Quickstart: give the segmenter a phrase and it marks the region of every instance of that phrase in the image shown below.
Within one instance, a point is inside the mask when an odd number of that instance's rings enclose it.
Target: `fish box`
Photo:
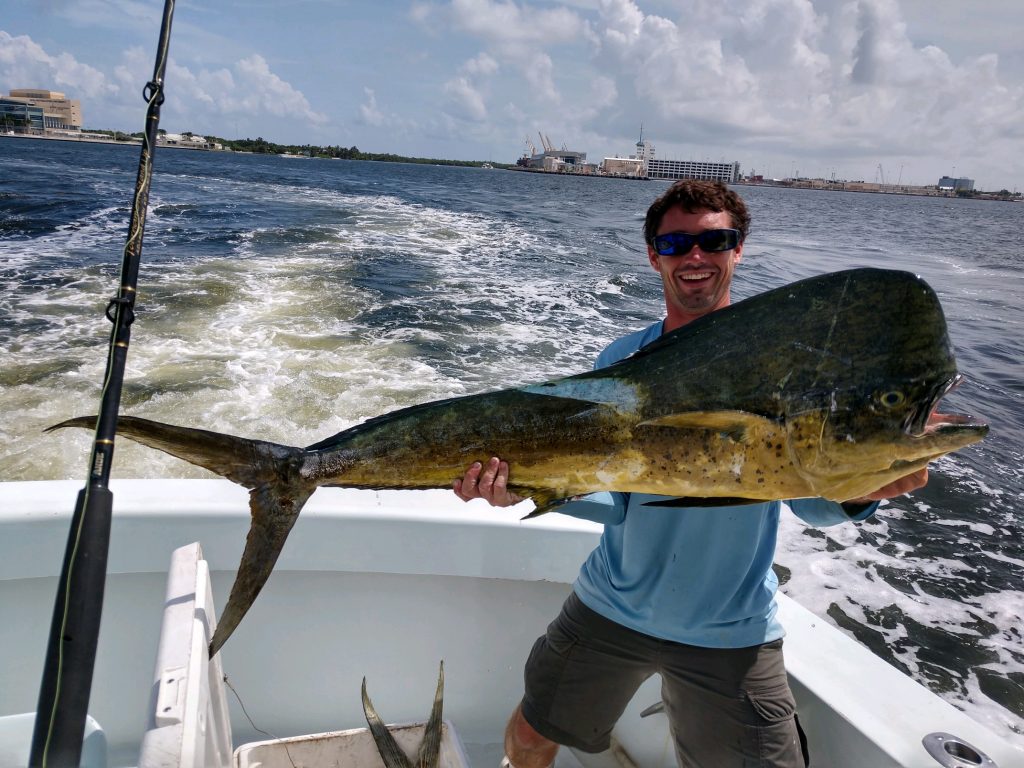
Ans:
[[[383,764],[368,728],[359,728],[243,744],[234,751],[233,768],[313,768],[320,766],[335,768],[383,768]],[[438,768],[471,768],[459,738],[451,721],[443,721]],[[417,723],[388,726],[398,744],[414,764],[426,723]]]

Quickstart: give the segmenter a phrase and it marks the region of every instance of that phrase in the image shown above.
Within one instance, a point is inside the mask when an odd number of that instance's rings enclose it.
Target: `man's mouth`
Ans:
[[[713,272],[691,272],[689,273],[684,273],[679,275],[680,279],[687,281],[699,281],[709,279],[713,276]]]

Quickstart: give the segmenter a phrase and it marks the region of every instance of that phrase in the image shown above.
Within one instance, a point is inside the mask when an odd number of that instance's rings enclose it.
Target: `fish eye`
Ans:
[[[890,409],[900,407],[906,400],[905,394],[897,390],[887,392],[883,393],[880,397],[880,401],[883,406]]]

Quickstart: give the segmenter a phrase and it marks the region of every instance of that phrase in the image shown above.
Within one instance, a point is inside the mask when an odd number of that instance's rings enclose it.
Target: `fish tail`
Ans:
[[[241,621],[253,603],[269,577],[283,548],[285,541],[299,514],[315,487],[297,487],[271,481],[250,490],[251,524],[236,577],[227,602],[218,622],[209,646],[209,654],[211,658],[218,652]]]
[[[443,713],[444,668],[442,659],[439,668],[439,675],[435,693],[435,697],[418,753],[417,768],[436,768],[439,764],[442,735]]]
[[[441,660],[434,701],[429,718],[424,728],[424,732],[415,763],[409,760],[374,707],[367,692],[366,677],[363,678],[361,692],[364,714],[371,734],[385,768],[438,768],[440,761],[440,752],[443,733],[443,714],[444,666]]]
[[[243,618],[267,580],[302,507],[316,488],[315,483],[303,477],[302,470],[306,457],[303,449],[203,430],[180,427],[135,417],[120,416],[116,433],[134,441],[162,451],[214,472],[250,489],[251,524],[235,581],[209,647],[211,657],[219,650]],[[67,427],[95,428],[96,416],[74,418],[50,427],[46,431]]]

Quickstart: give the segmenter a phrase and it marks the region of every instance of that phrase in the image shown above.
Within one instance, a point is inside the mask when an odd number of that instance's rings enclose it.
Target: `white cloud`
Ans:
[[[464,62],[459,69],[459,74],[444,83],[442,90],[446,98],[445,109],[449,116],[456,119],[483,122],[488,116],[485,93],[488,81],[500,68],[498,62],[484,51],[479,55]]]
[[[444,85],[443,90],[448,99],[448,107],[453,111],[453,116],[482,122],[487,116],[487,110],[482,95],[464,76],[459,76],[448,81]]]
[[[445,7],[418,5],[415,17],[420,23],[456,31],[487,49],[462,66],[458,76],[448,80],[443,87],[449,105],[458,105],[461,114],[480,120],[486,116],[484,88],[475,76],[495,74],[500,69],[518,73],[525,85],[521,98],[536,100],[550,105],[562,103],[563,97],[556,83],[551,48],[563,56],[568,48],[577,47],[585,57],[587,48],[597,43],[590,22],[575,11],[565,7],[542,7],[512,0],[453,0]]]
[[[250,111],[262,109],[274,115],[304,117],[313,123],[324,123],[328,118],[312,109],[307,99],[301,92],[272,72],[264,58],[256,53],[236,63],[235,68],[239,90],[244,96],[238,101]]]
[[[367,124],[373,126],[380,126],[384,124],[386,119],[385,116],[378,107],[375,93],[373,89],[368,88],[364,88],[364,93],[366,97],[366,102],[359,107],[361,118]]]
[[[584,35],[589,35],[589,25],[579,14],[566,8],[542,8],[517,3],[511,0],[452,0],[450,7],[450,16],[455,27],[510,54],[526,55],[541,46],[570,42]]]
[[[491,75],[498,71],[499,67],[498,62],[486,53],[481,53],[475,58],[467,61],[462,68],[467,74],[476,75]]]
[[[70,53],[49,54],[27,35],[13,36],[0,29],[0,88],[8,91],[12,88],[42,88],[67,91],[70,98],[99,98],[117,93],[118,87],[109,81],[102,72],[77,60]]]
[[[929,152],[948,156],[1013,154],[1024,115],[1024,95],[1020,86],[1007,84],[994,55],[966,58],[957,64],[938,46],[912,44],[896,0],[851,0],[842,4],[815,4],[807,0],[728,0],[718,3],[690,3],[673,18],[643,11],[633,0],[605,0],[592,27],[601,44],[591,64],[595,72],[614,82],[619,96],[615,106],[595,113],[589,125],[595,130],[620,128],[621,123],[644,120],[655,143],[675,151],[728,152],[737,159],[758,151],[817,157],[823,163],[898,156],[910,158]]]
[[[180,65],[172,58],[168,65],[169,77],[175,84],[172,94],[186,112],[198,108],[204,111],[214,111],[222,114],[255,116],[266,115],[291,118],[314,126],[326,123],[329,118],[313,109],[304,94],[272,72],[266,60],[258,54],[253,54],[234,63],[230,68],[202,69],[197,72]]]
[[[0,88],[40,87],[66,91],[69,98],[82,99],[87,125],[95,122],[88,114],[103,111],[107,122],[114,116],[130,123],[144,108],[142,91],[152,72],[152,53],[137,45],[127,48],[109,76],[66,53],[51,55],[27,36],[14,37],[0,30]],[[165,114],[176,115],[200,114],[207,118],[212,115],[289,117],[315,127],[327,123],[327,117],[313,109],[303,93],[272,72],[266,60],[257,53],[235,62],[231,67],[195,70],[180,64],[172,57],[168,63]]]

